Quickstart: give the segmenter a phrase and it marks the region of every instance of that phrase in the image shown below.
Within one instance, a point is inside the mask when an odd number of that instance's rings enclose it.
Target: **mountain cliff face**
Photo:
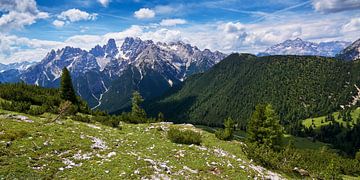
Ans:
[[[343,41],[322,42],[320,43],[315,43],[307,41],[303,41],[302,39],[298,38],[294,40],[287,40],[281,43],[275,45],[258,54],[259,56],[276,55],[313,55],[322,56],[333,57],[351,43]]]
[[[79,48],[67,47],[49,52],[43,60],[37,64],[20,73],[18,79],[30,84],[34,84],[46,87],[58,87],[62,70],[66,66],[72,75],[74,87],[78,94],[89,103],[90,107],[103,109],[112,112],[125,107],[129,104],[130,98],[132,91],[137,90],[147,99],[153,98],[161,95],[171,87],[179,83],[192,74],[205,71],[224,58],[225,54],[218,52],[211,52],[209,49],[201,50],[196,47],[182,42],[166,43],[155,43],[150,40],[144,41],[138,38],[127,37],[119,48],[114,39],[109,39],[107,44],[102,46],[98,45],[93,48],[89,51],[83,50]]]
[[[358,39],[349,46],[340,52],[337,56],[340,60],[341,59],[345,60],[350,61],[360,60],[360,39]]]

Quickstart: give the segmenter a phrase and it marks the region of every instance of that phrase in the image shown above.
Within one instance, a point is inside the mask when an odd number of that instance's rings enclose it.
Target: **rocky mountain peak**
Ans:
[[[115,55],[119,53],[116,43],[114,39],[109,39],[106,45],[105,44],[103,48],[105,52],[106,53],[109,55],[114,57]]]
[[[359,39],[355,41],[354,42],[339,53],[336,57],[340,59],[346,60],[347,61],[351,61],[360,60],[360,39]]]
[[[89,51],[89,52],[95,56],[96,57],[103,57],[105,55],[105,51],[104,50],[100,45],[96,45],[96,46]]]

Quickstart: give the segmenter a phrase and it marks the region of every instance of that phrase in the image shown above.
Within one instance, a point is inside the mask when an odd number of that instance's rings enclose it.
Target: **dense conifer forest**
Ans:
[[[204,73],[193,76],[187,79],[182,86],[173,88],[168,94],[159,99],[154,102],[148,102],[147,109],[154,114],[161,111],[170,120],[177,122],[188,122],[213,126],[218,126],[222,124],[222,120],[228,117],[233,118],[240,126],[244,127],[256,105],[262,103],[271,103],[280,116],[281,124],[287,125],[309,117],[315,117],[327,114],[341,109],[341,105],[347,106],[352,101],[353,97],[357,92],[355,87],[360,81],[360,67],[358,62],[346,62],[332,58],[313,56],[274,56],[258,57],[248,54],[232,54],[216,65],[210,70]]]

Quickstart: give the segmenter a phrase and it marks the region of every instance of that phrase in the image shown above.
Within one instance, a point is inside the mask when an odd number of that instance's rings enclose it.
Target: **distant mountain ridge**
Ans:
[[[112,112],[127,106],[129,102],[132,91],[137,89],[146,99],[158,96],[171,87],[179,83],[187,77],[192,74],[205,71],[224,58],[226,55],[217,51],[213,52],[207,49],[201,50],[194,46],[181,42],[168,43],[154,42],[150,40],[143,41],[139,38],[126,37],[122,45],[118,47],[114,39],[109,39],[107,43],[103,46],[97,45],[89,51],[84,50],[67,46],[61,49],[51,51],[44,57],[42,61],[24,71],[12,72],[14,77],[27,83],[47,87],[58,87],[62,70],[65,66],[68,68],[73,78],[74,87],[77,93],[89,103],[90,107],[103,109]]]
[[[360,60],[360,39],[358,39],[346,48],[339,53],[336,57],[347,61],[351,61]]]
[[[36,62],[22,61],[24,62],[17,62],[8,64],[4,64],[0,63],[0,72],[3,72],[9,70],[14,70],[14,69],[22,71],[23,70],[25,70],[31,66],[36,64]]]
[[[287,40],[283,42],[270,47],[263,52],[259,52],[258,56],[277,55],[313,55],[320,56],[333,57],[350,44],[350,42],[340,41],[323,42],[317,43],[301,40],[303,39],[297,38],[293,40]]]

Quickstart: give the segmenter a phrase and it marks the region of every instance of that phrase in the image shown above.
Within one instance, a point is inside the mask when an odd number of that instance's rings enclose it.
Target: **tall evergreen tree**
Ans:
[[[63,100],[67,100],[73,103],[73,104],[77,104],[78,103],[77,99],[73,86],[71,76],[67,68],[65,67],[64,69],[63,67],[62,74],[60,88],[60,95]]]
[[[131,114],[133,118],[142,119],[146,119],[146,114],[145,110],[141,108],[141,104],[144,100],[140,94],[140,93],[136,91],[133,93],[132,102],[132,109]]]
[[[260,145],[264,145],[271,148],[276,148],[280,146],[281,144],[282,128],[279,122],[279,117],[275,112],[270,104],[266,104],[268,105],[257,105],[255,111],[252,115],[247,128],[247,131],[249,135],[248,137],[250,142],[254,142]]]

